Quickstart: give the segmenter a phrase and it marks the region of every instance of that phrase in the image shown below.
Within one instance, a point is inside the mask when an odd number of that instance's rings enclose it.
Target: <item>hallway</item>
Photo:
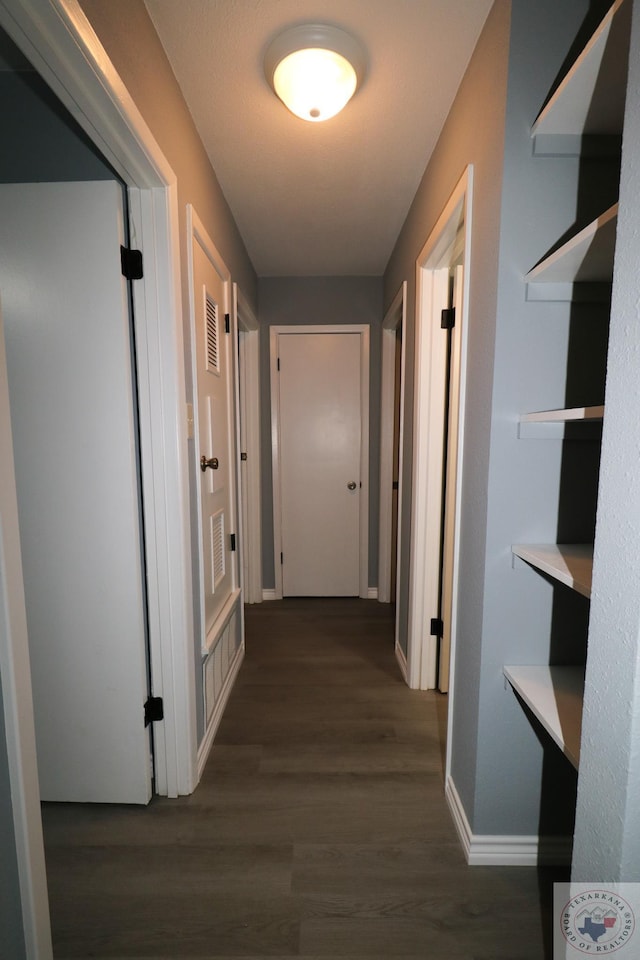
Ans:
[[[177,800],[155,799],[148,808],[46,805],[43,813],[55,958],[238,958],[403,958],[407,960],[538,960],[545,957],[541,913],[547,928],[554,873],[526,868],[470,868],[466,865],[444,800],[443,777],[446,697],[409,691],[401,680],[394,656],[391,607],[374,601],[312,599],[265,603],[246,608],[246,657],[201,782],[193,796]]]

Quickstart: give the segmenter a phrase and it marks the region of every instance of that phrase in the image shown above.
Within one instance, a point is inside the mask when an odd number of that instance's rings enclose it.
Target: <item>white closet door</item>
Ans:
[[[126,283],[121,275],[120,256],[124,222],[122,188],[114,181],[95,183],[0,185],[0,289],[3,300],[11,408],[41,795],[44,800],[144,803],[150,799],[152,777],[149,735],[144,725],[144,704],[147,694],[146,637],[137,448],[129,307]]]
[[[279,335],[279,357],[280,465],[284,596],[357,596],[359,592],[360,566],[360,523],[362,415],[361,402],[361,339],[358,333],[300,333]]]

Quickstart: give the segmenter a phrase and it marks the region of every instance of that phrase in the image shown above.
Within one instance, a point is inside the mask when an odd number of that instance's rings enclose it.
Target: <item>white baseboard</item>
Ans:
[[[376,600],[378,599],[378,587],[368,587],[367,594],[367,599]]]
[[[215,735],[221,720],[228,700],[244,658],[245,648],[243,642],[236,652],[231,664],[217,703],[213,711],[209,725],[198,751],[197,762],[197,782],[199,782],[214,741]]]
[[[400,645],[396,641],[395,648],[395,655],[401,671],[404,680],[408,684],[408,677],[407,660],[405,654]]]
[[[275,588],[271,588],[265,589],[263,587],[262,596],[263,601],[269,601],[277,599],[276,592]]]
[[[571,838],[559,837],[540,838],[536,835],[473,835],[461,801],[451,777],[447,779],[445,794],[451,814],[462,845],[466,860],[470,866],[519,866],[566,865],[571,860]]]

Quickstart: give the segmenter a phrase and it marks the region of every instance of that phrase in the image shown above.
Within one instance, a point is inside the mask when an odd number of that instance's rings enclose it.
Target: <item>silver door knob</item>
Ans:
[[[351,482],[348,482],[347,486],[349,490],[355,490],[358,484],[354,481],[349,481]]]
[[[215,457],[208,459],[202,454],[200,461],[200,465],[202,472],[206,472],[206,468],[210,468],[214,470],[217,470],[219,466],[218,458]]]

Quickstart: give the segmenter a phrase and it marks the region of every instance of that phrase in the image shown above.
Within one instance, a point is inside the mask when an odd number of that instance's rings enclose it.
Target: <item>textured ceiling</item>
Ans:
[[[259,276],[382,275],[493,0],[144,0],[158,32]],[[327,22],[354,33],[367,50],[368,64],[364,83],[344,112],[323,124],[306,123],[290,114],[273,93],[264,78],[263,57],[271,38],[288,26],[303,22]]]

